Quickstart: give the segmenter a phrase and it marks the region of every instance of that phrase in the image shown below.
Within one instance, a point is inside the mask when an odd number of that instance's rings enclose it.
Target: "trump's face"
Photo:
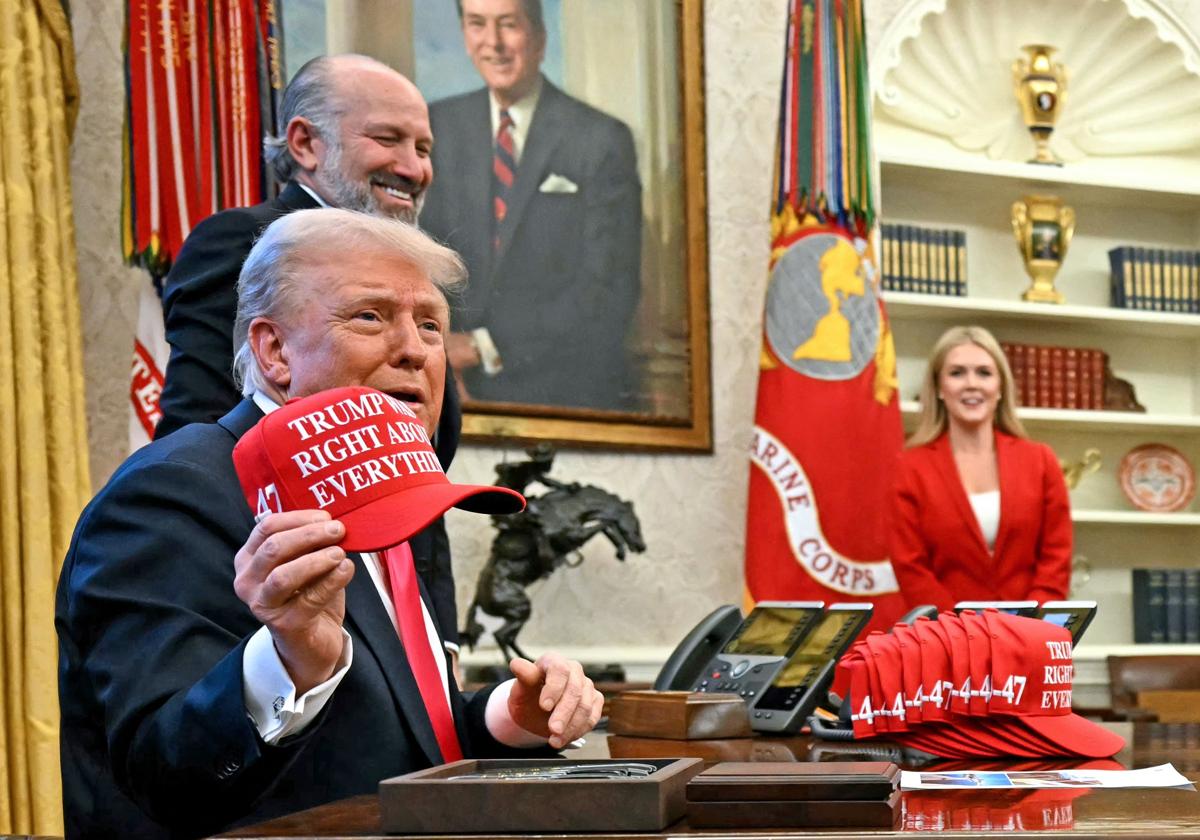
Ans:
[[[462,0],[462,22],[466,51],[485,83],[503,107],[511,105],[529,92],[537,79],[545,48],[545,34],[534,27],[525,10],[522,0]]]
[[[446,359],[443,339],[450,323],[446,299],[421,270],[399,254],[369,247],[335,254],[314,254],[289,296],[291,304],[277,322],[280,335],[280,363],[273,378],[288,398],[307,396],[329,388],[355,385],[374,388],[408,403],[431,436],[439,421],[445,381]]]

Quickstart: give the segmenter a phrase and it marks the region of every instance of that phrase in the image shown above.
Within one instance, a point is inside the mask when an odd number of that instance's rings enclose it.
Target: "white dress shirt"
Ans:
[[[969,500],[989,550],[994,549],[997,536],[1000,516],[1000,490],[969,494]]]

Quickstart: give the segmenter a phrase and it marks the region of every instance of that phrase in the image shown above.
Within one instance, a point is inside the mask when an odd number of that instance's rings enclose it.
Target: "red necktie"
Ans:
[[[498,230],[500,224],[506,216],[508,195],[514,181],[516,166],[514,141],[512,131],[514,123],[508,110],[502,109],[500,113],[500,120],[495,139],[493,169],[493,193],[494,229]],[[494,246],[498,249],[499,239],[498,233],[494,238]]]
[[[463,757],[441,676],[434,658],[424,619],[412,553],[409,544],[405,542],[384,552],[400,637],[436,736],[443,759],[447,763],[459,760]]]

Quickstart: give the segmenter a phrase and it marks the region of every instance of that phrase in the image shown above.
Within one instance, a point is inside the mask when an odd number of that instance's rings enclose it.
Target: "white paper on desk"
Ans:
[[[996,789],[1065,788],[1139,788],[1188,786],[1195,787],[1170,764],[1163,764],[1155,767],[1124,771],[1102,770],[1065,770],[1001,772],[989,771],[963,771],[941,772],[901,771],[901,788],[905,790],[938,789]]]

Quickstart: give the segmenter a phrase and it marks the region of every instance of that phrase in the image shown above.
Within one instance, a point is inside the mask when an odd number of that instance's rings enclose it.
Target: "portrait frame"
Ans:
[[[639,0],[640,22],[619,5],[590,6],[587,0],[542,0],[548,33],[540,68],[548,80],[632,133],[642,199],[639,297],[632,305],[620,282],[613,286],[612,309],[599,310],[588,326],[599,326],[568,349],[586,348],[614,334],[601,331],[622,325],[628,374],[621,374],[622,360],[605,368],[612,345],[592,356],[590,373],[551,364],[546,387],[563,402],[539,405],[507,399],[504,342],[513,347],[512,320],[507,334],[483,373],[500,377],[490,384],[477,369],[458,377],[468,398],[463,407],[463,440],[478,443],[553,443],[570,448],[710,453],[712,449],[710,315],[708,271],[703,26],[703,0]],[[492,207],[477,178],[457,176],[467,168],[442,169],[437,156],[466,153],[454,139],[475,136],[461,130],[443,133],[433,116],[439,104],[481,90],[483,81],[465,48],[463,28],[452,0],[284,0],[287,77],[315,54],[355,52],[375,57],[414,80],[430,106],[435,135],[433,183],[421,221],[427,231],[461,252],[470,270],[482,258],[476,207]],[[451,330],[474,334],[490,303],[471,298],[473,291],[512,289],[512,272],[495,282],[485,271],[471,277],[453,304]],[[542,184],[538,192],[572,192],[578,185],[555,174],[554,190]],[[539,268],[515,278],[522,279],[554,279],[553,269]],[[475,202],[448,208],[450,201],[437,198],[437,191]],[[591,309],[609,302],[607,287],[590,286],[600,291]],[[548,324],[565,324],[561,305],[555,316],[537,315]],[[525,295],[504,299],[507,319]],[[522,373],[525,393],[537,393],[537,381]],[[594,178],[584,191],[623,181]],[[611,212],[593,219],[630,219],[629,213]],[[629,42],[628,52],[611,52],[611,45]],[[614,265],[608,277],[629,279]],[[540,209],[537,224],[547,224],[547,211]],[[574,378],[582,385],[578,394],[570,393]],[[632,250],[607,252],[628,257]],[[612,371],[611,381],[598,381]]]
[[[479,443],[527,444],[545,441],[568,447],[603,449],[711,453],[713,445],[711,406],[711,369],[707,230],[707,208],[703,54],[703,0],[672,0],[676,18],[679,148],[682,152],[683,285],[686,329],[686,417],[505,402],[467,401],[463,411],[463,439]]]

